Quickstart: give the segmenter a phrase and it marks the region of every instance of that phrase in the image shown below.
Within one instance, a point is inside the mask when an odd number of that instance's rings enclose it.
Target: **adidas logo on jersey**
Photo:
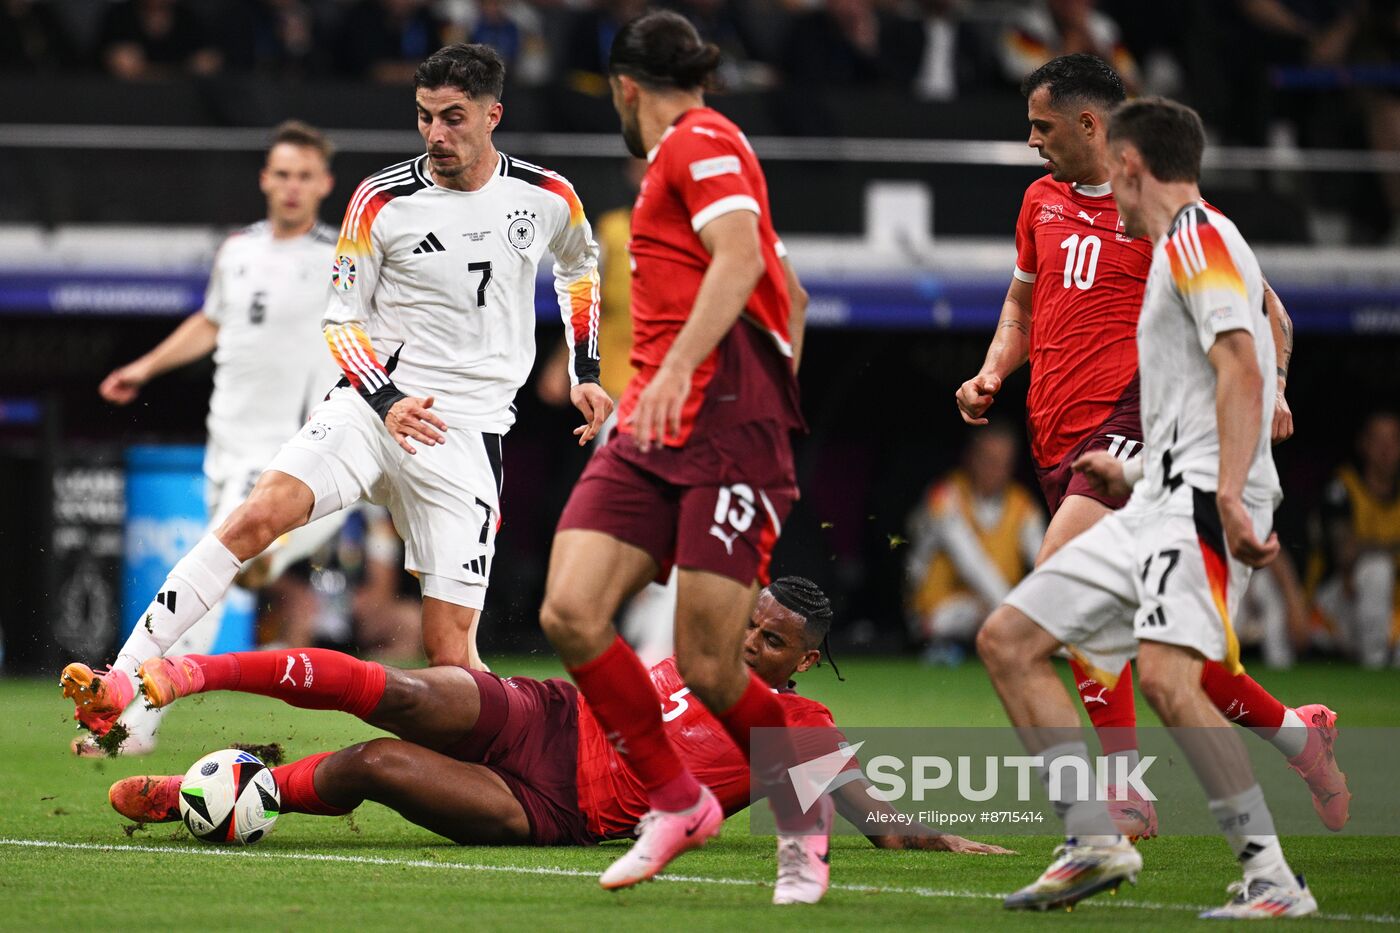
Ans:
[[[415,254],[424,254],[445,251],[445,248],[431,231],[420,244],[412,252]]]

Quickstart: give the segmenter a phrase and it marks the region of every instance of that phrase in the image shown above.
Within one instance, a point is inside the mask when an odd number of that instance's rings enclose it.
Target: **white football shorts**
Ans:
[[[1139,639],[1184,646],[1239,673],[1239,646],[1231,622],[1239,611],[1252,569],[1228,555],[1213,493],[1201,492],[1183,483],[1163,499],[1145,504],[1134,499],[1068,543],[1013,589],[1004,602],[1022,612],[1062,643],[1104,683],[1113,685],[1126,662],[1136,656]],[[1261,541],[1271,532],[1272,512],[1266,507],[1250,508],[1253,523]]]
[[[337,388],[311,411],[303,428],[283,446],[267,468],[289,474],[309,485],[315,496],[312,521],[363,500],[387,508],[405,545],[405,568],[419,576],[429,575],[464,584],[450,600],[472,608],[483,608],[499,521],[502,451],[500,435],[449,425],[443,445],[427,446],[411,440],[418,453],[410,455],[394,442],[381,420],[353,388]]]

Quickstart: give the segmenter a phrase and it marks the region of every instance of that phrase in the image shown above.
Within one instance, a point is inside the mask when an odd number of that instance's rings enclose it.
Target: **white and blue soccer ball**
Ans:
[[[240,749],[227,749],[210,753],[198,761],[186,772],[179,794],[179,807],[182,820],[193,836],[204,841],[219,844],[251,845],[264,837],[272,828],[280,812],[280,795],[273,773],[255,756]]]

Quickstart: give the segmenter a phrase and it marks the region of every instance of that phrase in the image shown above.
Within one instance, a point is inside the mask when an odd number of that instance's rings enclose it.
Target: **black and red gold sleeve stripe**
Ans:
[[[378,360],[370,340],[360,324],[350,323],[326,326],[323,333],[334,358],[344,374],[347,382],[361,394],[382,419],[386,418],[394,403],[406,396],[395,386],[386,369]]]
[[[1185,295],[1223,289],[1247,297],[1245,282],[1220,232],[1206,220],[1204,211],[1192,210],[1182,218],[1168,238],[1166,252],[1170,260],[1173,280],[1180,292]]]

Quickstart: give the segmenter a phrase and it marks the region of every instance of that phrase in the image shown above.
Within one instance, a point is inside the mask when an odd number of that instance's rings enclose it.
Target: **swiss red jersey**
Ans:
[[[765,270],[747,303],[742,319],[760,331],[767,349],[781,365],[730,368],[740,376],[740,385],[715,385],[720,354],[733,351],[729,337],[696,369],[683,411],[681,437],[666,440],[672,446],[682,446],[695,429],[697,418],[704,424],[718,419],[700,416],[707,399],[737,397],[741,402],[731,420],[775,420],[793,427],[802,425],[791,363],[790,301],[780,257],[781,246],[772,223],[765,177],[754,153],[739,127],[711,108],[695,108],[684,113],[665,133],[652,153],[634,205],[629,249],[632,259],[631,311],[633,330],[631,361],[637,370],[619,402],[619,431],[630,433],[629,419],[641,391],[654,374],[689,315],[711,258],[698,233],[711,220],[733,211],[749,211],[756,215]]]
[[[1033,285],[1030,355],[1031,381],[1026,404],[1033,458],[1042,468],[1058,464],[1081,440],[1103,422],[1128,387],[1137,369],[1136,328],[1152,253],[1151,240],[1126,236],[1109,186],[1077,186],[1059,182],[1047,175],[1028,187],[1016,226],[1017,256],[1015,278]]]
[[[746,808],[750,802],[749,765],[723,726],[693,695],[680,677],[673,659],[668,659],[651,668],[650,677],[662,709],[663,722],[668,738],[683,763],[700,783],[712,789],[727,816]],[[607,740],[603,730],[580,693],[579,702],[577,774],[579,808],[585,815],[591,832],[606,839],[630,835],[649,806],[644,786],[628,769],[624,759]],[[807,760],[835,750],[841,740],[829,710],[823,704],[788,691],[777,691],[789,727],[817,727],[809,734],[819,745],[802,742],[802,733],[795,738],[800,759]],[[854,758],[846,767],[859,767]]]

